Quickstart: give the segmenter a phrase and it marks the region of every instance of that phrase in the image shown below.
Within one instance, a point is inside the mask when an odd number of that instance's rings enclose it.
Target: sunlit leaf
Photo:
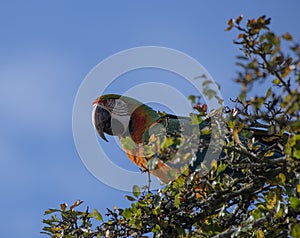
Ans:
[[[192,114],[190,116],[192,125],[198,125],[203,121],[201,116],[200,115]]]
[[[265,157],[269,157],[273,156],[275,152],[271,150],[269,151],[267,151],[264,155]]]
[[[214,172],[215,170],[216,172],[218,165],[216,160],[212,160],[211,164],[211,168]]]
[[[267,194],[266,197],[267,204],[266,205],[267,209],[273,209],[275,206],[277,202],[277,197],[276,193],[272,192],[271,192]]]
[[[132,216],[132,212],[128,209],[126,207],[122,213],[123,217],[127,220],[131,218]]]
[[[284,210],[281,208],[276,212],[275,217],[275,218],[279,219],[282,218],[284,214]]]
[[[140,194],[140,187],[136,185],[134,185],[132,189],[132,192],[135,197],[138,198]]]
[[[201,135],[202,134],[203,135],[207,135],[211,133],[211,131],[209,127],[207,126],[203,128],[200,130]]]
[[[103,218],[99,211],[95,208],[94,209],[94,213],[96,220],[103,221]]]
[[[254,209],[256,210],[252,210],[252,212],[251,212],[255,219],[258,219],[262,217],[262,211],[259,209]]]
[[[172,137],[165,137],[162,143],[161,148],[163,150],[167,149],[169,147],[174,144],[174,138]]]
[[[233,129],[235,126],[235,121],[231,120],[226,123],[228,123],[228,127],[231,129]]]
[[[290,197],[289,200],[292,208],[296,210],[300,209],[300,199],[295,197]]]
[[[300,185],[299,183],[296,187],[297,192],[300,193]]]
[[[284,184],[286,180],[286,176],[282,173],[278,173],[280,174],[277,176],[281,184]]]
[[[181,202],[180,199],[180,194],[176,194],[175,197],[174,204],[176,208],[179,208]]]
[[[223,172],[223,170],[224,172],[227,167],[227,164],[221,163],[218,165],[217,172],[217,174],[219,174]]]
[[[264,238],[265,237],[264,233],[260,228],[258,231],[257,229],[256,238]]]
[[[156,233],[154,232],[160,232],[161,230],[161,228],[157,223],[152,230],[152,232]]]
[[[132,137],[127,137],[122,139],[121,138],[121,143],[124,149],[128,150],[132,150],[136,148],[136,144],[135,143],[131,138]]]
[[[299,238],[300,236],[300,223],[295,224],[292,228],[291,232],[291,236],[294,238]]]
[[[161,211],[160,207],[158,207],[154,209],[153,208],[152,213],[157,216],[158,215],[162,212]]]

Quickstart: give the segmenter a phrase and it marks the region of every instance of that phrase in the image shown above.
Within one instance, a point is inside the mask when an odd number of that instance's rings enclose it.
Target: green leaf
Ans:
[[[138,198],[140,194],[140,190],[139,186],[135,185],[133,185],[132,192],[133,195],[137,198]]]
[[[286,180],[286,176],[282,173],[279,173],[278,176],[277,176],[281,184],[284,184]]]
[[[266,195],[265,199],[266,198],[267,203],[266,205],[267,209],[271,209],[270,210],[274,208],[277,202],[277,196],[275,192],[270,192]]]
[[[132,137],[125,137],[127,138],[122,138],[121,141],[121,143],[124,149],[129,150],[135,149],[136,148],[136,144],[135,143],[131,138]]]
[[[96,220],[103,221],[103,217],[102,216],[96,208],[94,208],[94,212],[95,218]]]
[[[125,211],[122,212],[122,216],[127,220],[129,220],[132,216],[132,212],[127,208],[123,210]]]
[[[266,95],[266,96],[264,97],[269,98],[272,92],[272,87],[271,87],[267,90]]]
[[[125,198],[130,201],[135,201],[137,200],[133,197],[128,195],[125,195]]]
[[[62,210],[56,209],[49,209],[45,211],[44,215],[47,215],[55,212],[59,212]]]
[[[221,162],[218,166],[217,170],[217,174],[219,174],[224,171],[227,167],[227,164],[225,164]]]
[[[207,135],[211,133],[211,131],[209,127],[207,126],[203,128],[202,128],[200,132],[202,136],[203,135]]]
[[[284,214],[284,212],[283,208],[280,208],[276,214],[275,213],[275,218],[278,219],[282,218]]]
[[[180,194],[179,193],[175,195],[175,197],[174,204],[176,208],[179,208],[181,202],[180,199]]]
[[[148,205],[145,201],[141,200],[140,199],[137,203],[137,205],[143,207],[147,207]]]
[[[174,138],[172,137],[165,137],[163,141],[161,146],[162,150],[164,150],[168,148],[169,147],[174,144]]]
[[[274,79],[272,82],[273,84],[278,85],[280,84],[280,80],[278,79]]]
[[[300,237],[300,223],[298,223],[294,225],[291,231],[291,235],[293,238],[297,238]]]
[[[136,219],[134,222],[134,226],[138,229],[140,229],[142,226],[142,221],[140,219]]]
[[[199,125],[203,120],[201,116],[202,115],[191,114],[190,116],[191,120],[191,124],[194,125]]]
[[[300,121],[294,121],[296,122],[292,122],[291,121],[290,126],[292,129],[292,130],[300,132]]]
[[[294,135],[288,142],[287,147],[286,149],[288,153],[289,153],[293,152],[293,156],[295,156],[295,158],[300,159],[300,135]]]
[[[160,226],[157,224],[156,224],[154,228],[152,230],[153,233],[160,232],[161,230]]]
[[[254,218],[254,219],[258,219],[262,217],[262,211],[259,209],[254,209],[256,210],[252,210],[252,212],[251,212]]]
[[[195,95],[189,95],[188,98],[191,102],[191,103],[195,103],[196,97]]]
[[[290,197],[290,199],[289,199],[291,207],[296,210],[300,209],[300,199],[295,197]]]
[[[157,215],[161,214],[161,210],[160,207],[158,207],[152,210],[153,215],[157,216]]]
[[[234,128],[236,123],[234,122],[236,121],[231,120],[227,122],[229,128],[232,129]]]

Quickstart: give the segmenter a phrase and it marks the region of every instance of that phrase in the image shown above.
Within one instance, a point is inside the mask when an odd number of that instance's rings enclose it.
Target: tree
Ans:
[[[133,196],[125,196],[132,202],[130,207],[107,209],[106,220],[96,209],[80,211],[75,208],[83,202],[77,201],[68,209],[66,204],[61,204],[59,209],[50,209],[45,212],[49,217],[43,221],[45,225],[42,233],[55,237],[147,237],[147,234],[156,237],[293,237],[300,237],[300,95],[299,91],[300,83],[300,47],[289,33],[278,36],[269,29],[270,19],[265,16],[243,22],[242,16],[228,21],[227,31],[235,29],[239,32],[234,44],[240,47],[241,55],[237,57],[237,64],[240,69],[235,81],[242,86],[240,96],[233,100],[236,104],[236,108],[227,110],[226,129],[226,138],[221,158],[212,161],[211,168],[208,173],[202,174],[198,172],[181,176],[156,192],[142,191],[138,186],[133,186]],[[264,148],[257,142],[250,130],[243,130],[250,126],[265,128],[268,132]],[[262,82],[271,86],[263,95],[259,95],[249,98],[250,88]],[[245,139],[242,143],[235,134],[242,133]],[[275,158],[270,159],[275,153],[281,154]],[[195,96],[190,96],[194,103]],[[200,113],[199,117],[206,116]]]

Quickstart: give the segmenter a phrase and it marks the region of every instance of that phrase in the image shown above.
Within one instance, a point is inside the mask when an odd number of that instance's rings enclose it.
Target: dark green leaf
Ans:
[[[125,195],[126,199],[128,199],[130,201],[134,201],[137,200],[133,197],[128,195]]]
[[[196,98],[196,96],[194,95],[189,95],[188,99],[192,102],[190,103],[193,103],[194,105]]]

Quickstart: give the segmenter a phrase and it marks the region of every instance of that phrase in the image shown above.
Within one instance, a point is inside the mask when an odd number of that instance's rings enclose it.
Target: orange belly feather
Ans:
[[[141,146],[137,146],[135,149],[127,150],[123,148],[128,158],[135,164],[144,171],[148,171],[149,172],[160,179],[160,181],[164,183],[168,183],[176,178],[174,175],[176,171],[160,160],[158,160],[158,163],[155,169],[153,170],[148,169],[147,162],[147,161],[152,158],[146,158],[144,154],[144,150]]]

